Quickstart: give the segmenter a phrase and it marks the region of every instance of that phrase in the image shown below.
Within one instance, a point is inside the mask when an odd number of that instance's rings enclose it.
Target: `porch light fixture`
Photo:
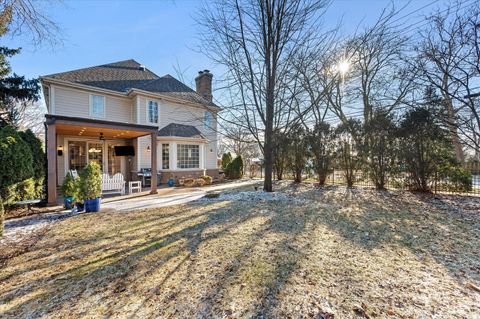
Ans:
[[[57,151],[57,155],[59,156],[63,156],[63,145],[59,145],[61,146],[58,146]]]
[[[151,151],[150,146],[147,146],[147,152],[150,152]]]
[[[104,141],[105,139],[105,138],[102,132],[101,131],[99,138],[99,140]]]

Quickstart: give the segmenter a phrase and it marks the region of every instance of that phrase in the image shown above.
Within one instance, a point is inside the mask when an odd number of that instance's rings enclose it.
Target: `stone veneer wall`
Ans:
[[[184,171],[162,172],[161,181],[162,184],[167,183],[168,179],[173,175],[174,179],[185,178],[198,178],[204,175],[204,173],[209,176],[210,176],[214,179],[212,180],[217,180],[219,175],[219,170],[217,169],[209,169],[205,170],[185,171]]]

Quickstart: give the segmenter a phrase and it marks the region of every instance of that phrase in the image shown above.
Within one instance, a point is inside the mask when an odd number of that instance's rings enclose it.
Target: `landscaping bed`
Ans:
[[[135,211],[126,213],[111,212],[79,215],[58,222],[41,236],[36,244],[23,254],[10,258],[0,271],[0,317],[13,318],[33,317],[38,318],[106,317],[113,318],[147,317],[160,318],[455,318],[480,318],[480,294],[473,287],[480,285],[480,219],[477,207],[480,203],[478,198],[433,197],[402,192],[379,192],[367,189],[347,189],[343,187],[318,188],[310,184],[276,184],[277,193],[266,194],[251,187],[228,191],[184,205]]]

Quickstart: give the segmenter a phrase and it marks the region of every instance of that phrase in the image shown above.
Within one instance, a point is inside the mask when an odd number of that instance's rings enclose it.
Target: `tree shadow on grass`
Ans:
[[[480,238],[478,234],[480,223],[478,216],[466,216],[447,203],[443,203],[443,207],[432,205],[423,195],[404,192],[379,191],[363,189],[346,189],[345,192],[319,192],[319,201],[336,202],[338,207],[334,214],[325,214],[324,223],[347,240],[363,249],[371,251],[375,249],[390,246],[406,248],[420,259],[430,257],[449,271],[451,276],[463,285],[466,280],[480,281]]]
[[[161,224],[161,215],[157,221],[151,221],[151,227],[145,227],[141,233],[137,233],[136,242],[122,246],[119,250],[94,258],[88,258],[88,251],[80,264],[73,267],[68,267],[68,270],[25,282],[25,283],[11,287],[9,291],[3,291],[0,299],[4,304],[19,303],[5,311],[4,315],[13,317],[30,316],[40,316],[56,310],[61,309],[86,293],[90,296],[109,288],[113,285],[115,289],[121,286],[121,281],[130,276],[132,281],[140,279],[147,280],[149,273],[159,268],[172,259],[185,254],[190,254],[195,251],[196,247],[206,240],[222,235],[237,224],[253,216],[247,215],[243,217],[233,209],[228,209],[228,204],[219,208],[204,209],[204,213],[195,215],[198,220],[182,225],[186,218],[182,218],[178,223],[173,222],[169,227],[158,227],[157,223]],[[160,257],[153,259],[146,270],[136,268],[139,263],[150,255],[157,253]],[[212,226],[220,228],[205,239],[199,240],[195,239],[197,234]],[[62,269],[62,265],[56,264],[51,268]],[[43,269],[46,273],[51,273],[53,269]],[[110,237],[107,234],[104,238],[100,237],[99,241]],[[110,302],[114,302],[114,295],[112,293]],[[75,240],[70,244],[75,247]],[[14,299],[21,299],[20,303]]]
[[[162,213],[159,219],[159,215],[148,216],[144,218],[133,219],[130,223],[123,224],[118,226],[115,231],[107,230],[87,232],[80,234],[74,233],[68,238],[62,238],[60,244],[56,237],[42,245],[42,250],[35,253],[27,255],[24,261],[26,265],[23,265],[22,269],[0,276],[0,282],[3,282],[13,276],[29,276],[32,271],[37,272],[47,268],[51,268],[59,264],[66,264],[86,255],[92,255],[99,252],[104,252],[114,248],[121,242],[133,236],[145,236],[154,227],[165,232],[169,229],[193,218],[203,215],[203,212],[197,213],[194,212],[183,217],[175,216],[175,213]],[[93,217],[97,217],[101,218],[103,223],[108,222],[112,217],[115,218],[116,212],[109,215],[99,215],[95,216],[87,214],[82,214],[67,222],[74,224],[82,219],[87,220]],[[51,260],[52,250],[54,250],[57,256],[53,261]],[[131,212],[130,215],[135,216],[136,212]]]
[[[40,244],[36,252],[24,257],[33,263],[36,256],[41,257],[40,262],[27,267],[23,275],[28,279],[16,281],[12,286],[8,281],[17,279],[13,275],[5,277],[9,288],[0,291],[0,303],[14,304],[3,312],[4,317],[42,316],[54,312],[73,316],[136,317],[278,317],[278,309],[282,307],[285,288],[296,275],[310,252],[309,242],[318,227],[329,229],[359,249],[370,251],[389,246],[404,248],[414,253],[431,256],[453,273],[457,272],[458,261],[465,261],[464,267],[475,269],[479,241],[475,232],[478,222],[468,223],[447,211],[428,211],[432,208],[414,196],[406,198],[390,192],[377,192],[372,196],[363,190],[351,190],[340,192],[334,189],[310,189],[307,195],[295,190],[298,196],[315,199],[316,204],[296,202],[293,206],[283,202],[230,202],[194,203],[174,208],[125,214],[126,220],[118,222],[114,215],[106,215],[103,222],[100,216],[85,216],[78,224],[83,230],[92,228],[92,233],[82,238],[80,231],[70,233],[62,246],[65,253],[51,263],[41,250],[59,240],[59,236]],[[334,209],[326,210],[322,209],[324,203],[329,203]],[[478,272],[473,271],[466,278],[478,278]]]

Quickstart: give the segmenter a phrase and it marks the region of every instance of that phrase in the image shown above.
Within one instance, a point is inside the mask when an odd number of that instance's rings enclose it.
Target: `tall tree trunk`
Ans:
[[[264,191],[271,192],[273,191],[272,183],[273,167],[273,150],[272,146],[273,120],[273,100],[270,106],[268,102],[267,104],[266,120],[265,141],[264,148],[265,166],[264,189]],[[273,99],[273,93],[272,95],[272,101]]]

